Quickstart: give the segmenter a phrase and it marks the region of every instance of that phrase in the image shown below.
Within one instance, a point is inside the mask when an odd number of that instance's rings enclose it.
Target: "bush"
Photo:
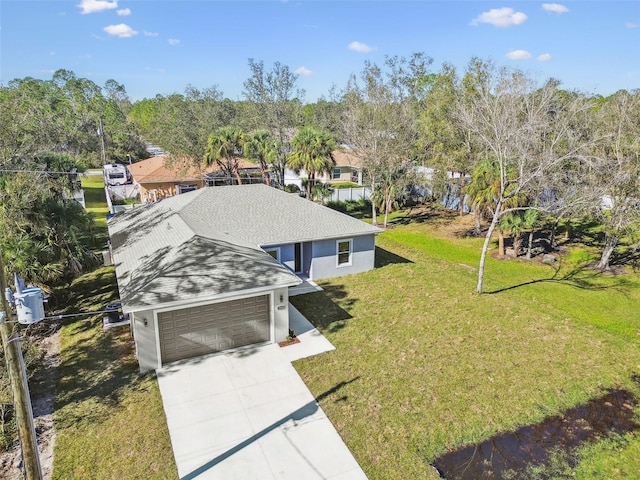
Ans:
[[[289,184],[284,187],[284,191],[288,193],[298,193],[300,192],[300,188],[295,184]]]
[[[356,201],[330,201],[326,203],[328,207],[346,214],[359,218],[370,217],[371,215],[371,200],[361,199]]]
[[[335,182],[337,183],[332,183],[331,186],[332,187],[336,189],[351,188],[360,188],[363,186],[353,182]]]

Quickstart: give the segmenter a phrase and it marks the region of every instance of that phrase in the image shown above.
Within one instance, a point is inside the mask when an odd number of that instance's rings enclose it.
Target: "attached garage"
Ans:
[[[157,313],[158,325],[158,337],[162,365],[175,361],[253,344],[271,341],[270,302],[270,295],[261,295],[228,301],[162,312]]]

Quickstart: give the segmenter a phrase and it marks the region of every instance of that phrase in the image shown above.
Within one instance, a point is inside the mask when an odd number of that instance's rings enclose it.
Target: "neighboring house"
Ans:
[[[346,215],[277,189],[258,184],[204,188],[119,214],[110,219],[108,225],[119,290],[124,312],[129,313],[141,371],[153,370],[173,361],[258,343],[282,341],[289,334],[288,289],[301,283],[302,279],[320,279],[365,271],[374,268],[375,236],[381,230]]]
[[[320,182],[327,183],[349,182],[361,185],[363,184],[362,166],[362,161],[350,151],[348,149],[344,150],[335,150],[332,154],[336,162],[336,164],[331,173],[321,175],[317,177]]]
[[[206,168],[200,168],[190,165],[186,166],[175,164],[171,165],[167,163],[168,156],[160,155],[133,164],[128,167],[131,174],[133,183],[140,185],[140,195],[142,203],[154,202],[167,197],[178,195],[191,191],[202,188],[207,184],[206,179],[207,175],[214,175],[219,171],[216,163]],[[246,160],[241,160],[240,166],[243,171],[260,171],[258,166]]]
[[[363,185],[363,180],[362,161],[348,149],[339,149],[332,152],[336,164],[330,173],[321,174],[316,176],[317,182],[328,183],[351,182],[359,185]],[[296,171],[287,168],[285,171],[285,185],[295,184],[302,189],[302,179],[307,179],[307,174],[304,170]]]

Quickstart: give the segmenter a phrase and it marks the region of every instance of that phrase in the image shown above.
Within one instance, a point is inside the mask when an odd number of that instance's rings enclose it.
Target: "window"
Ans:
[[[269,248],[265,249],[265,252],[270,255],[277,261],[279,262],[280,260],[280,249],[276,247],[277,248]]]
[[[348,240],[341,240],[337,241],[337,266],[344,266],[351,265],[352,244],[352,240],[350,239]]]
[[[180,194],[186,193],[192,191],[197,190],[197,185],[195,184],[178,184],[177,187],[177,193]]]
[[[332,171],[332,180],[339,180],[341,177],[341,172],[340,168],[334,168]]]

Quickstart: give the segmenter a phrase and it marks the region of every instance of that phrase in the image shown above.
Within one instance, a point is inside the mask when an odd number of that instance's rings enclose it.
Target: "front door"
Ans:
[[[302,243],[294,243],[294,273],[299,274],[303,272],[303,262]]]

